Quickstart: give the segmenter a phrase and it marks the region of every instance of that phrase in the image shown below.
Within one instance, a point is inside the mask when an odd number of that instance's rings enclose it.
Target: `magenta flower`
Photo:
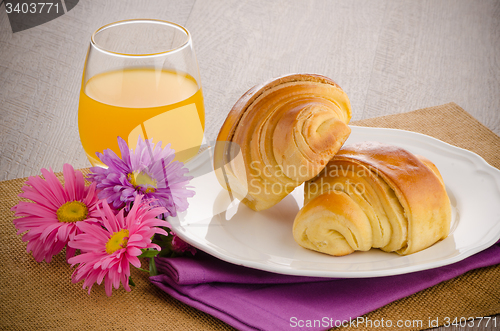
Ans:
[[[44,260],[49,263],[54,255],[58,254],[79,232],[78,225],[85,224],[94,218],[98,217],[97,208],[98,199],[95,190],[96,183],[86,188],[83,175],[80,171],[75,171],[71,165],[64,163],[63,174],[65,183],[64,187],[51,170],[44,169],[40,170],[45,179],[37,176],[32,176],[25,182],[26,186],[22,188],[23,192],[18,196],[33,201],[29,202],[21,201],[10,210],[15,211],[15,216],[20,218],[14,219],[13,223],[18,230],[17,235],[27,231],[21,239],[27,243],[27,252],[32,252],[33,256],[38,263]],[[75,255],[75,249],[67,246],[66,253],[67,259]]]
[[[165,207],[151,206],[149,200],[143,200],[143,195],[137,195],[130,210],[125,217],[123,209],[115,216],[107,202],[103,200],[103,208],[98,210],[104,226],[99,226],[94,224],[82,223],[78,225],[82,233],[78,234],[68,245],[75,249],[80,249],[81,254],[68,260],[73,266],[79,264],[72,276],[72,282],[77,283],[84,279],[83,288],[88,287],[89,294],[94,283],[101,284],[104,279],[106,294],[110,297],[112,293],[112,287],[118,289],[121,282],[127,291],[129,291],[130,264],[136,267],[142,266],[138,257],[142,253],[141,249],[152,248],[162,250],[159,246],[151,242],[152,235],[157,234],[167,235],[166,231],[158,226],[168,226],[168,222],[155,218],[166,211]]]
[[[171,236],[172,234],[172,239],[171,243],[172,249],[175,253],[182,254],[188,252],[192,254],[193,256],[196,254],[196,250],[194,247],[187,243],[179,237],[178,237],[176,233],[172,231],[170,231]]]
[[[129,148],[125,141],[118,136],[118,143],[122,157],[120,158],[110,149],[105,150],[102,154],[96,153],[99,158],[108,168],[95,167],[91,168],[92,172],[89,176],[89,180],[97,183],[98,197],[104,199],[116,209],[125,207],[127,211],[137,195],[144,195],[146,199],[151,199],[155,205],[164,207],[167,211],[164,216],[176,216],[177,212],[186,210],[188,206],[187,198],[194,196],[194,191],[188,190],[186,186],[191,178],[184,175],[188,172],[181,161],[173,161],[175,155],[174,150],[170,149],[170,143],[162,150],[160,141],[155,147],[151,140],[144,141],[140,136],[135,151]]]

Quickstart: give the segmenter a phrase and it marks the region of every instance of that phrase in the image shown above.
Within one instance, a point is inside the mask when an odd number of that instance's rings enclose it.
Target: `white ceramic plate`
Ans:
[[[444,240],[420,252],[407,256],[403,256],[374,249],[367,252],[358,252],[342,257],[334,257],[302,248],[294,241],[291,228],[296,214],[303,205],[303,186],[299,187],[277,205],[265,211],[256,212],[235,200],[231,202],[227,191],[221,188],[214,174],[209,150],[188,164],[194,177],[191,183],[196,192],[187,211],[169,220],[175,231],[182,239],[199,249],[228,262],[249,267],[283,274],[326,277],[375,277],[401,274],[439,267],[460,261],[493,245],[500,237],[500,171],[487,164],[480,156],[469,151],[458,148],[428,136],[401,130],[358,127],[352,126],[352,132],[346,144],[370,140],[393,144],[429,158],[439,169],[443,177],[452,206],[452,219],[450,235]]]

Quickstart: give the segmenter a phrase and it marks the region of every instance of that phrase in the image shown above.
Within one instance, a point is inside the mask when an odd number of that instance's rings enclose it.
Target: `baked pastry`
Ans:
[[[351,132],[347,124],[351,117],[350,102],[346,94],[335,82],[324,76],[309,74],[293,74],[274,79],[254,87],[244,94],[232,108],[219,132],[214,154],[214,166],[220,184],[250,208],[258,211],[266,209],[276,204],[295,188],[318,174],[341,147]]]
[[[420,251],[447,237],[449,233],[451,218],[451,206],[442,178],[436,166],[424,157],[415,155],[401,148],[376,142],[364,142],[343,147],[318,176],[304,184],[305,196],[304,206],[294,219],[293,234],[295,241],[305,248],[337,256],[349,254],[357,250],[366,251],[373,247],[405,255]]]

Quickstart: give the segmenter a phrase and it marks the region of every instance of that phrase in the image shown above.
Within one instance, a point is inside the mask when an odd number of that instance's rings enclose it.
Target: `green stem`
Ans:
[[[149,258],[149,270],[150,276],[154,276],[158,274],[154,259],[155,258]]]

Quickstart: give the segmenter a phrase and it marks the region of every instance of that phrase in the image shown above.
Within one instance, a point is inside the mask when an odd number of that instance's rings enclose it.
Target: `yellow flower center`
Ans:
[[[130,182],[135,188],[140,187],[145,193],[149,193],[154,192],[157,187],[157,181],[149,176],[149,175],[143,172],[139,172],[135,171],[133,172],[128,174],[128,179]],[[147,187],[146,189],[144,188]]]
[[[83,203],[79,201],[69,201],[64,204],[58,208],[57,213],[57,219],[61,222],[69,223],[81,221],[87,218],[88,214],[88,210],[87,206]]]
[[[113,233],[113,234],[110,238],[106,244],[106,249],[105,249],[108,254],[111,254],[118,250],[126,247],[128,242],[129,234],[129,230],[125,229],[123,229],[118,232]]]

